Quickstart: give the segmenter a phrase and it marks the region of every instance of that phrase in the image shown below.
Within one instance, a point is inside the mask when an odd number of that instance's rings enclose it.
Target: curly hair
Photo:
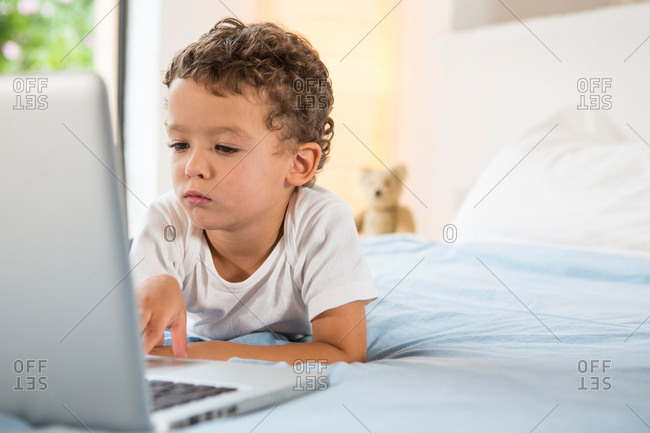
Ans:
[[[282,130],[283,151],[296,151],[295,143],[315,142],[321,147],[322,154],[317,166],[318,173],[329,159],[330,146],[334,131],[334,121],[329,115],[332,109],[334,99],[328,71],[314,48],[304,37],[287,31],[272,23],[263,23],[246,25],[234,18],[226,18],[216,23],[210,31],[176,54],[165,73],[163,82],[168,88],[175,78],[189,78],[204,85],[215,96],[240,95],[249,87],[265,97],[270,109],[265,122],[268,128]],[[303,186],[311,187],[315,182],[313,178]]]

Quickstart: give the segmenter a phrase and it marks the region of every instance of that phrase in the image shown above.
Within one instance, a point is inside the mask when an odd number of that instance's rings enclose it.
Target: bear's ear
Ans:
[[[373,172],[373,169],[367,167],[363,167],[361,173],[361,182],[364,183],[369,177]]]
[[[404,181],[407,175],[407,169],[405,165],[401,164],[396,166],[395,166],[392,171],[399,179],[400,180]]]

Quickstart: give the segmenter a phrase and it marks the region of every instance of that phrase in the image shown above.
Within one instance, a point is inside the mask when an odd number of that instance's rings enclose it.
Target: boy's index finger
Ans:
[[[172,343],[172,348],[174,356],[180,358],[187,358],[186,342],[187,340],[186,325],[184,320],[177,320],[170,328]]]
[[[144,330],[143,333],[144,340],[143,344],[145,349],[145,353],[148,354],[156,345],[160,339],[160,335],[162,335],[164,331],[165,327],[161,322],[155,323],[151,321]]]

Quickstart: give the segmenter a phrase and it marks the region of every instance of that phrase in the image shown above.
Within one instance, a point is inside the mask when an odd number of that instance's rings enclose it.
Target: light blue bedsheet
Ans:
[[[368,341],[368,363],[329,365],[330,388],[269,408],[192,427],[191,431],[256,432],[410,432],[414,431],[473,432],[650,432],[650,260],[543,246],[494,244],[435,244],[410,235],[386,235],[362,239],[364,248],[380,297],[367,307]],[[269,333],[259,333],[232,340],[252,344],[286,344]],[[262,362],[231,358],[230,362]],[[286,363],[276,363],[276,368],[290,368]]]

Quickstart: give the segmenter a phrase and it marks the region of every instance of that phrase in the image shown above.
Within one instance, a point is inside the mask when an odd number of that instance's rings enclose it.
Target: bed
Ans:
[[[380,297],[366,307],[368,330],[368,363],[328,365],[329,387],[301,398],[239,416],[199,424],[187,430],[235,432],[397,432],[643,432],[650,431],[650,151],[647,106],[650,47],[643,46],[650,14],[649,5],[636,5],[527,21],[527,25],[564,59],[561,64],[518,23],[446,36],[434,44],[442,72],[433,87],[443,94],[433,109],[437,139],[448,143],[438,164],[447,165],[445,185],[435,185],[425,176],[432,171],[412,160],[413,190],[422,193],[431,210],[420,210],[419,221],[428,220],[438,238],[444,225],[449,225],[454,234],[436,242],[426,235],[394,234],[362,238],[362,243]],[[579,92],[572,89],[578,77],[612,75],[620,89],[612,112],[566,110],[567,104],[578,105]],[[582,70],[567,59],[578,43],[569,37],[581,34],[583,40],[605,28],[596,41],[611,40],[602,52],[622,54],[615,68]],[[286,339],[269,333],[257,333],[232,340],[250,344],[290,344]],[[485,66],[505,47],[521,54],[521,62],[510,61],[503,69]],[[530,93],[513,91],[514,73],[545,82]],[[479,105],[457,104],[464,91],[476,100],[491,100],[490,113]],[[29,430],[29,426],[0,414],[0,427]],[[227,362],[267,363],[277,368],[292,368],[287,364],[233,358]],[[540,50],[535,61],[529,62],[525,52]],[[45,431],[76,431],[54,425]],[[425,152],[419,161],[433,161]],[[624,63],[624,59],[638,46],[637,52]],[[522,106],[526,98],[536,102]]]
[[[414,236],[390,235],[365,239],[364,246],[381,297],[368,307],[368,364],[330,365],[330,389],[277,407],[223,422],[223,431],[249,431],[259,422],[259,431],[354,431],[393,432],[397,431],[488,432],[578,432],[645,431],[650,414],[648,391],[650,385],[649,328],[640,326],[650,312],[650,263],[647,259],[542,246],[487,243],[448,245],[431,243]],[[273,341],[271,335],[246,336],[242,341]]]
[[[336,363],[328,367],[330,382],[328,388],[282,404],[243,415],[193,426],[192,431],[248,432],[253,431],[312,432],[353,431],[530,432],[645,432],[650,418],[650,348],[650,325],[646,322],[650,309],[650,260],[646,258],[538,245],[486,243],[445,244],[433,243],[413,235],[394,234],[367,238],[362,242],[379,291],[379,299],[368,306],[368,363]],[[253,344],[288,344],[269,333],[258,333],[233,340]],[[290,365],[233,358],[228,362],[254,362],[290,369]],[[60,426],[47,431],[74,431]],[[10,419],[0,418],[7,426]]]

